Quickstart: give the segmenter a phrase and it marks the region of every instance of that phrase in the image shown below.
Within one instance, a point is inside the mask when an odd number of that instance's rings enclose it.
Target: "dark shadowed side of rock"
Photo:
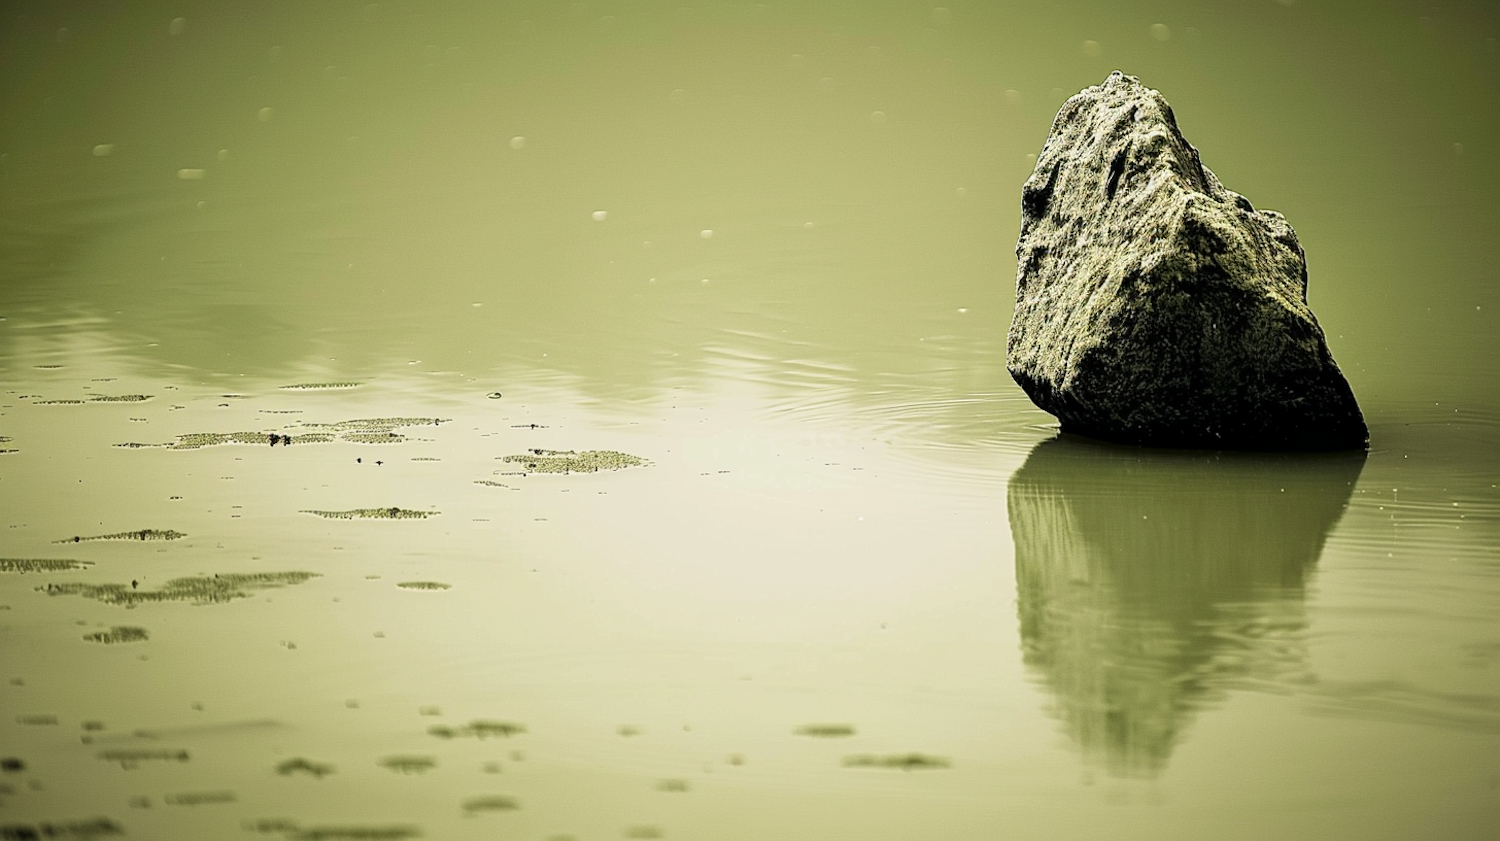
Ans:
[[[1159,93],[1116,71],[1102,85],[1085,89],[1062,105],[1023,193],[1015,312],[1008,339],[1008,370],[1037,405],[1060,418],[1062,431],[1117,441],[1156,446],[1281,450],[1362,448],[1369,438],[1361,412],[1306,301],[1307,266],[1294,230],[1278,212],[1254,209],[1247,199],[1223,186],[1180,133],[1170,106]]]

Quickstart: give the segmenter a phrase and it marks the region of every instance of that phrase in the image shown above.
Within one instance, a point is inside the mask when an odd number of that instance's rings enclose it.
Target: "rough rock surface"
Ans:
[[[1074,95],[1061,107],[1023,193],[1015,312],[1008,339],[1008,370],[1036,404],[1059,418],[1064,432],[1152,446],[1271,450],[1363,448],[1369,435],[1352,391],[1329,352],[1323,332],[1306,302],[1307,264],[1292,226],[1277,212],[1254,209],[1247,199],[1223,186],[1180,133],[1168,102],[1157,92],[1116,70],[1101,84]]]

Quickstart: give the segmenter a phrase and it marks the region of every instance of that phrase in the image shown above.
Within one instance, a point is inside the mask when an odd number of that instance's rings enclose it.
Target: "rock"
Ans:
[[[1007,369],[1037,405],[1060,419],[1063,432],[1142,445],[1217,449],[1324,450],[1364,448],[1369,437],[1359,407],[1306,300],[1307,265],[1295,232],[1280,213],[1254,209],[1247,199],[1222,185],[1179,131],[1171,108],[1160,94],[1116,70],[1103,83],[1072,96],[1061,108],[1023,191],[1015,312],[1008,338]]]

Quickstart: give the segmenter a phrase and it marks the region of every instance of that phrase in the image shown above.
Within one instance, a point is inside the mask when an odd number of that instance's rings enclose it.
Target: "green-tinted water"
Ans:
[[[117,826],[137,838],[1441,838],[1492,838],[1500,826],[1500,392],[1489,365],[1500,353],[1493,268],[1500,17],[1476,4],[1185,3],[620,3],[8,3],[0,22],[0,828]],[[1020,187],[1061,100],[1118,67],[1165,93],[1186,135],[1228,187],[1288,216],[1309,254],[1310,300],[1371,424],[1370,453],[1312,458],[1142,451],[1060,439],[1004,373]]]

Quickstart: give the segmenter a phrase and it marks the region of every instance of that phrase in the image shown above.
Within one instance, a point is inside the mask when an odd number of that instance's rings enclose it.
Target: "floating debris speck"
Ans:
[[[116,644],[147,641],[150,635],[145,628],[129,626],[115,626],[106,632],[98,632],[84,636],[83,640],[105,644]]]
[[[603,470],[615,470],[649,464],[645,459],[619,452],[602,450],[581,452],[540,449],[533,449],[524,454],[502,456],[500,460],[521,465],[529,472],[546,473],[563,473],[596,472]]]
[[[140,589],[129,584],[98,584],[68,583],[39,586],[35,589],[50,596],[77,595],[107,603],[129,607],[152,602],[182,601],[197,604],[222,603],[238,598],[248,598],[252,591],[268,589],[303,583],[318,576],[315,572],[293,572],[229,574],[180,578],[169,581],[159,590]]]
[[[341,519],[424,519],[430,516],[435,516],[441,512],[434,511],[423,511],[404,509],[397,507],[371,508],[338,511],[312,510],[303,510],[299,513],[307,513],[326,518]]]
[[[187,536],[186,534],[172,530],[146,529],[91,536],[76,536],[55,541],[53,542],[58,544],[106,540],[139,540],[143,541],[156,540],[176,540]]]

